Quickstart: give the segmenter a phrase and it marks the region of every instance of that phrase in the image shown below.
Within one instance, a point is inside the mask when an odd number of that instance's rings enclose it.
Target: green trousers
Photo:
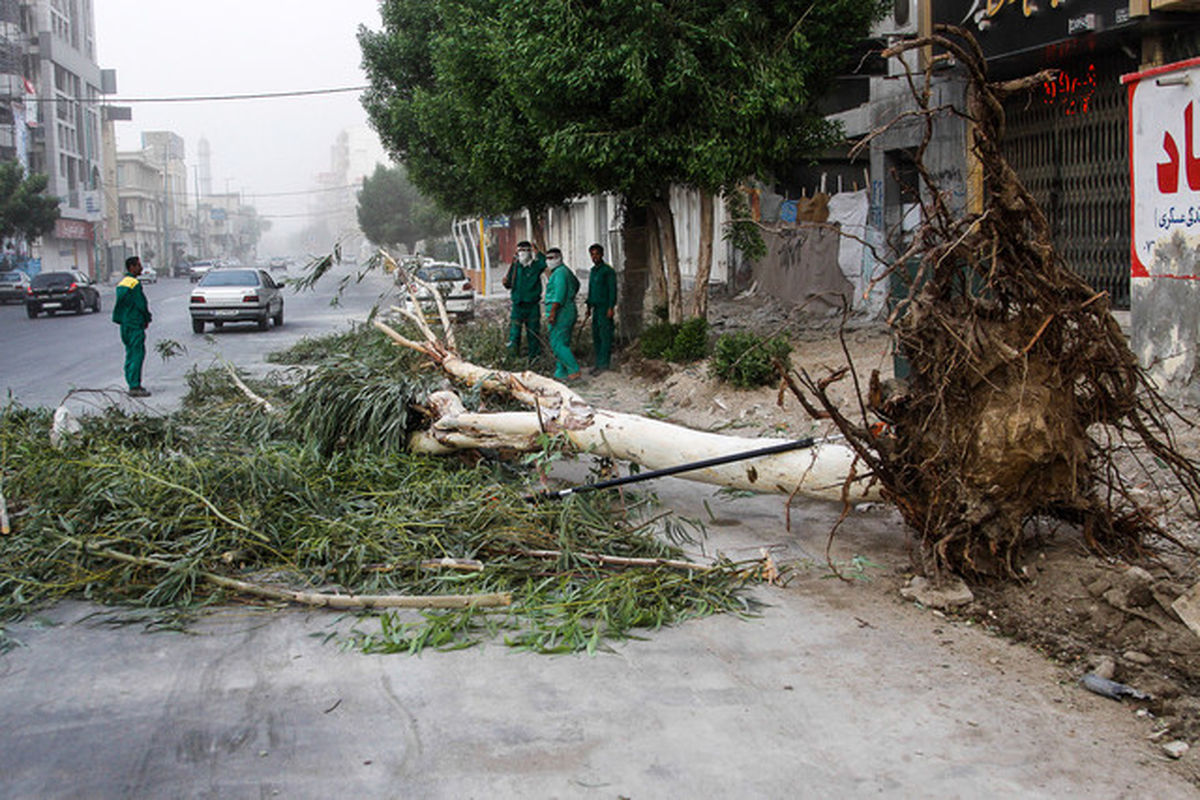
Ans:
[[[142,387],[142,370],[145,354],[145,341],[146,337],[145,328],[122,324],[120,328],[121,339],[125,349],[124,374],[129,389]]]
[[[510,314],[510,323],[508,347],[515,352],[519,351],[522,330],[525,329],[527,353],[529,359],[535,358],[541,353],[540,342],[540,324],[539,307],[537,303],[513,302]]]
[[[608,309],[594,308],[591,322],[591,327],[594,355],[594,366],[600,369],[606,369],[610,366],[612,346],[614,334],[614,320],[607,316]]]
[[[549,343],[556,360],[556,364],[554,377],[560,379],[579,373],[579,367],[570,347],[570,341],[573,327],[577,319],[577,312],[572,302],[560,308],[555,320],[549,331]]]

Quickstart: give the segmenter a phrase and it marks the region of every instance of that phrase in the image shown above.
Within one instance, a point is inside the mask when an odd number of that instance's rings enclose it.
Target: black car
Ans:
[[[33,277],[27,290],[25,300],[27,315],[31,318],[36,318],[42,312],[52,315],[59,311],[73,311],[78,315],[88,308],[98,313],[101,309],[100,293],[91,280],[78,271],[44,272]]]

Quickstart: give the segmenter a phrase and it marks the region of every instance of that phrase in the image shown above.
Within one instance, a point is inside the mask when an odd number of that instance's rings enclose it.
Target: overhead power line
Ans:
[[[356,86],[306,90],[238,94],[184,96],[164,97],[113,97],[107,96],[95,98],[81,97],[27,97],[25,101],[48,102],[63,101],[106,104],[151,103],[175,103],[248,100],[300,97],[365,91],[369,86]]]

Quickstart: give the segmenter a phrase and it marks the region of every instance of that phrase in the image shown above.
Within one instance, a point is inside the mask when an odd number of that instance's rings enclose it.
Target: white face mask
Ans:
[[[548,267],[552,268],[556,267],[562,263],[562,258],[557,256],[547,258],[546,262]]]
[[[532,262],[532,253],[528,250],[521,249],[517,251],[517,258],[520,263],[527,265]]]

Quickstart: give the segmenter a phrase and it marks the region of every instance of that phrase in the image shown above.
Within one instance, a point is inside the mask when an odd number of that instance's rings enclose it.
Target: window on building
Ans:
[[[51,31],[54,36],[66,42],[70,42],[78,50],[77,34],[73,34],[72,27],[72,11],[71,6],[75,4],[66,0],[51,0],[50,16],[51,24]]]
[[[82,18],[81,20],[84,30],[85,53],[91,61],[95,59],[94,47],[94,31],[93,27],[94,17],[91,0],[83,0],[82,7]]]

